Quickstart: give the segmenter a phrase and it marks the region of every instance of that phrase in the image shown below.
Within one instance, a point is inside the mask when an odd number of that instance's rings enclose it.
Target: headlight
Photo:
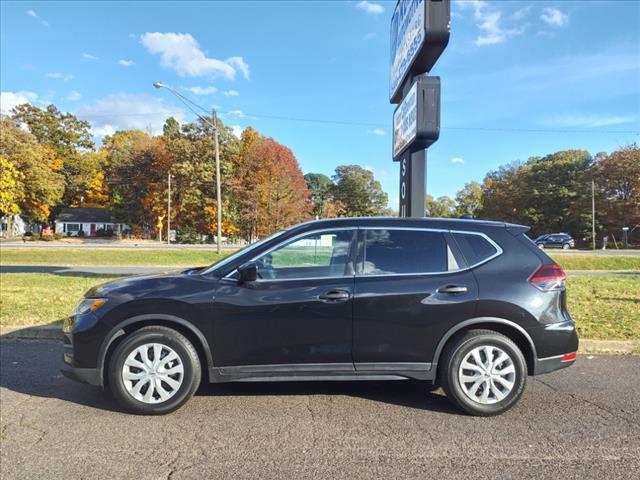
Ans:
[[[84,298],[75,306],[71,314],[72,315],[81,315],[98,310],[100,308],[106,303],[107,299],[95,298]]]

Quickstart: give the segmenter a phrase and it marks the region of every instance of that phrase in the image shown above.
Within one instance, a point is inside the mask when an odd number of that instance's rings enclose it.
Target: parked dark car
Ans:
[[[549,234],[543,235],[539,237],[534,241],[537,246],[541,248],[559,248],[566,249],[575,248],[575,244],[574,240],[570,235],[563,233],[558,233],[554,234]]]
[[[134,413],[161,414],[177,409],[191,397],[202,379],[209,382],[321,380],[417,379],[442,386],[448,397],[463,410],[474,415],[495,415],[512,407],[521,396],[528,375],[538,375],[571,365],[575,360],[579,340],[566,306],[564,272],[525,235],[528,227],[488,221],[436,219],[359,218],[312,221],[278,233],[211,266],[157,275],[130,277],[101,285],[89,290],[64,323],[64,375],[109,389],[124,408]]]

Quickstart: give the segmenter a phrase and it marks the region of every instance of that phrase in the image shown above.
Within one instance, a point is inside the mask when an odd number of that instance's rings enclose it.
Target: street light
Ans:
[[[212,108],[213,123],[198,113],[190,104],[194,105],[204,110],[204,109],[171,87],[161,82],[154,82],[153,85],[156,89],[164,88],[168,90],[173,94],[202,121],[212,127],[214,132],[215,152],[216,182],[217,222],[217,253],[221,254],[221,230],[222,214],[221,191],[220,171],[219,152],[219,146],[217,120],[217,114],[216,110]]]

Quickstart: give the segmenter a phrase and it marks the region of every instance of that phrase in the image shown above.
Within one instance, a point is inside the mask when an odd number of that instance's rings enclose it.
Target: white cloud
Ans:
[[[72,90],[67,97],[67,100],[73,101],[77,101],[81,99],[82,97],[81,93],[75,90]]]
[[[459,157],[455,157],[451,158],[450,162],[454,164],[462,164],[465,162],[463,158]]]
[[[243,132],[243,128],[241,126],[237,125],[233,125],[229,127],[232,131],[232,134],[239,139],[240,139]]]
[[[94,135],[98,136],[111,135],[117,130],[137,128],[146,131],[150,130],[154,134],[160,133],[167,118],[173,116],[179,121],[184,121],[185,113],[175,107],[167,107],[160,98],[145,95],[123,94],[112,94],[97,101],[92,104],[83,106],[75,112],[78,117],[91,122]]]
[[[235,79],[236,74],[239,70],[247,80],[249,76],[249,67],[242,57],[236,56],[223,60],[207,57],[194,37],[190,34],[153,32],[141,35],[141,42],[150,54],[159,54],[161,58],[161,65],[166,68],[172,69],[181,76],[200,77],[200,76],[221,77],[231,80]]]
[[[550,7],[545,7],[541,16],[540,15],[540,19],[546,23],[552,26],[561,27],[568,25],[569,21],[569,16],[556,8]]]
[[[379,14],[384,12],[384,8],[381,4],[368,1],[364,0],[356,3],[356,8],[364,11],[370,14]]]
[[[195,86],[187,89],[187,90],[196,95],[203,96],[209,95],[213,94],[217,92],[217,88],[212,86],[206,87]]]
[[[118,64],[122,66],[127,67],[135,65],[135,62],[131,60],[121,59],[118,62]]]
[[[510,17],[513,20],[517,21],[521,20],[527,16],[531,10],[532,9],[532,5],[528,5],[526,6],[521,8],[514,12]]]
[[[10,114],[12,109],[18,105],[26,103],[30,104],[37,100],[38,96],[36,93],[27,91],[12,92],[4,91],[0,93],[0,113],[8,115]]]
[[[224,95],[228,97],[235,97],[239,96],[239,92],[235,90],[229,90],[224,92]]]
[[[371,40],[377,36],[376,32],[369,32],[363,36],[362,39],[363,41],[367,41]]]
[[[245,116],[245,114],[240,110],[233,110],[226,112],[224,115],[231,118],[244,118]]]
[[[374,128],[376,129],[369,130],[368,129],[366,133],[370,135],[380,136],[384,136],[386,133],[383,129],[379,128]]]
[[[514,26],[510,28],[504,27],[502,13],[494,4],[490,5],[483,0],[474,0],[470,2],[460,2],[456,3],[463,9],[468,8],[473,8],[474,19],[478,28],[482,33],[476,37],[475,44],[479,46],[493,45],[505,42],[508,39],[523,34],[527,25]],[[516,16],[525,14],[516,12]]]
[[[65,81],[68,81],[74,78],[74,76],[70,74],[66,74],[59,72],[50,72],[45,74],[45,77],[55,79],[61,79]]]
[[[85,52],[86,53],[82,53],[82,58],[90,60],[97,60],[100,58],[96,56]]]
[[[587,114],[566,114],[562,115],[558,115],[545,122],[547,125],[560,128],[593,128],[610,126],[630,123],[634,123],[636,120],[636,116],[620,115],[609,115]]]
[[[51,25],[44,19],[39,16],[35,11],[30,9],[25,13],[29,16],[39,21],[43,26],[48,27]]]

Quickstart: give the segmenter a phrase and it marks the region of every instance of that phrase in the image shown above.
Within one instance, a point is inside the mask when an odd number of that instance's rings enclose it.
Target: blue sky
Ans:
[[[354,163],[371,168],[389,194],[391,207],[397,207],[398,165],[391,162],[391,120],[394,107],[388,103],[389,55],[389,25],[394,3],[357,1],[295,2],[26,2],[1,3],[1,41],[0,78],[3,111],[24,100],[39,106],[51,103],[91,121],[97,137],[117,129],[137,127],[157,132],[169,114],[186,121],[193,116],[165,91],[153,89],[151,83],[160,80],[177,88],[205,107],[216,106],[227,124],[242,128],[251,125],[291,148],[304,171],[331,174],[337,165]],[[489,170],[509,162],[571,148],[585,148],[594,154],[639,141],[640,121],[640,3],[632,1],[498,2],[452,2],[451,42],[431,73],[442,77],[442,129],[440,140],[429,149],[427,190],[431,195],[454,195],[467,181],[481,180]]]

